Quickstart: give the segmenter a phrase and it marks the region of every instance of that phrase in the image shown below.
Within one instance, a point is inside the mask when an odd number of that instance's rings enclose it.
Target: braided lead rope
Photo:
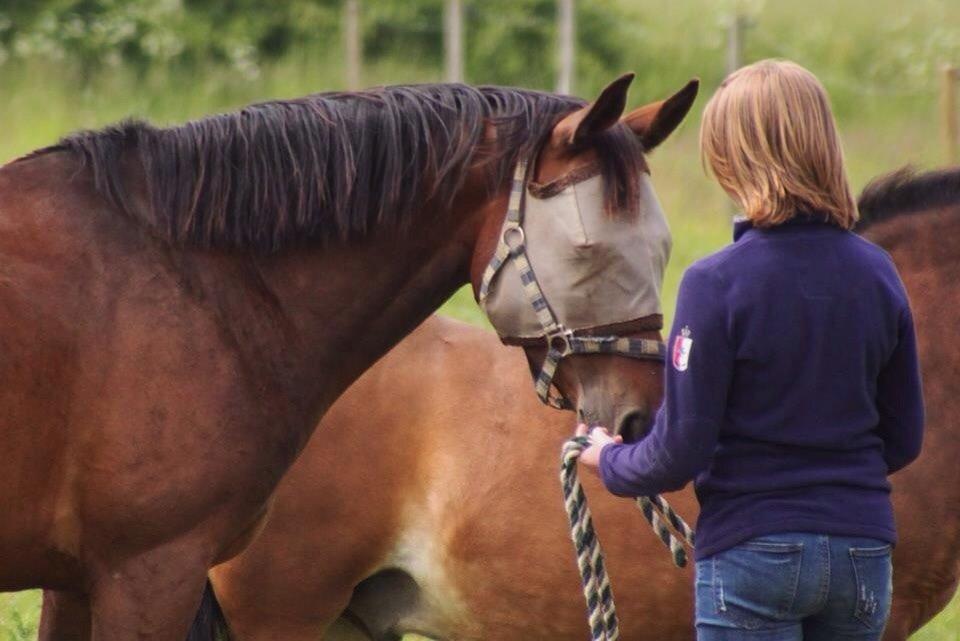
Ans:
[[[695,549],[695,531],[687,524],[685,520],[676,513],[668,503],[668,502],[659,495],[654,495],[646,498],[652,502],[661,513],[669,522],[671,526],[684,540],[688,546]]]
[[[667,546],[671,553],[674,564],[678,567],[684,567],[687,562],[686,551],[683,546],[683,542],[675,536],[667,526],[660,514],[654,507],[653,503],[649,497],[637,497],[636,502],[641,512],[651,526],[657,537]]]
[[[604,558],[593,525],[585,494],[577,474],[577,459],[590,442],[586,437],[575,437],[564,444],[562,453],[560,474],[564,497],[564,502],[568,517],[582,583],[592,641],[616,641],[619,636],[619,627],[610,583],[605,569]]]
[[[564,443],[562,451],[560,476],[566,508],[587,606],[589,627],[591,631],[591,641],[615,641],[619,636],[619,626],[610,582],[605,569],[604,557],[593,525],[592,518],[577,471],[577,460],[589,443],[588,437],[575,437]],[[693,546],[695,533],[689,526],[669,505],[661,496],[655,495],[650,497],[637,497],[636,503],[658,537],[670,550],[675,564],[679,567],[684,567],[688,561],[683,542]],[[666,525],[665,519],[684,537],[682,541],[675,536]]]

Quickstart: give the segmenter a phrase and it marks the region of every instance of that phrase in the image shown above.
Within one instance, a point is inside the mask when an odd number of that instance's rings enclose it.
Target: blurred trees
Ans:
[[[125,64],[137,67],[153,64],[188,65],[203,62],[222,63],[242,72],[254,74],[260,64],[282,57],[293,50],[307,48],[318,54],[328,50],[336,60],[339,56],[342,0],[97,0],[5,0],[0,3],[0,63],[19,58],[43,58],[77,65],[84,72]],[[539,86],[550,87],[553,77],[555,30],[555,0],[486,0],[466,3],[467,40],[467,77],[480,81],[506,83],[528,83],[532,74]],[[362,7],[364,58],[371,61],[400,56],[427,66],[443,67],[443,0],[367,0]],[[578,54],[586,67],[621,68],[623,51],[615,45],[619,22],[603,3],[582,2],[579,11],[581,30]]]
[[[142,66],[154,63],[193,63],[203,60],[228,63],[242,70],[250,70],[263,60],[281,55],[298,41],[336,34],[339,8],[335,1],[299,0],[273,0],[266,2],[255,0],[5,0],[0,7],[0,61],[14,57],[25,58],[38,57],[75,63],[85,69],[124,64]]]
[[[747,61],[769,56],[796,59],[819,75],[831,91],[839,111],[852,114],[868,99],[897,109],[921,92],[927,102],[936,90],[936,70],[943,61],[960,62],[960,3],[955,0],[844,0],[806,0],[802,3],[759,0],[577,0],[576,93],[590,95],[623,70],[637,70],[634,95],[658,96],[696,74],[710,87],[722,78],[725,26],[735,12],[750,18],[744,48]],[[0,0],[0,69],[26,61],[46,61],[83,82],[100,72],[122,67],[139,74],[147,70],[208,70],[212,65],[225,73],[204,73],[209,82],[250,80],[275,61],[322,80],[321,87],[342,86],[343,46],[341,38],[343,0]],[[547,89],[554,87],[556,63],[556,0],[465,0],[465,71],[468,82],[522,85]],[[444,0],[360,0],[364,66],[377,67],[363,82],[438,80],[442,77]]]

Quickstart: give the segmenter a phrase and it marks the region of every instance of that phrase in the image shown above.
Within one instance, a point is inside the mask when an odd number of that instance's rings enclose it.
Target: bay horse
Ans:
[[[132,121],[71,137],[0,167],[0,447],[5,459],[0,475],[0,590],[46,587],[43,639],[180,641],[187,635],[204,591],[208,568],[241,550],[262,524],[270,495],[331,404],[358,376],[464,283],[478,284],[495,250],[511,191],[510,172],[528,161],[530,180],[548,184],[594,166],[604,188],[587,206],[609,210],[609,225],[655,213],[638,211],[645,156],[679,124],[697,95],[695,82],[672,98],[623,114],[630,74],[613,81],[590,105],[571,97],[507,88],[448,85],[402,86],[268,102],[166,129]],[[571,356],[557,372],[556,388],[579,410],[615,424],[638,425],[649,412],[660,364],[611,356]],[[658,341],[658,315],[616,328],[620,334]]]
[[[451,320],[432,317],[360,379],[333,407],[320,430],[279,486],[270,518],[261,534],[244,553],[210,572],[232,639],[251,641],[271,639],[346,641],[395,641],[409,631],[437,639],[517,641],[540,638],[579,641],[586,633],[584,609],[557,478],[559,446],[571,433],[573,420],[541,407],[527,395],[512,393],[526,372],[520,355],[499,346],[492,334]],[[954,319],[960,296],[955,276],[960,268],[960,169],[914,176],[902,172],[875,181],[860,197],[861,232],[891,252],[910,294],[917,326],[928,413],[926,444],[918,461],[892,477],[900,543],[895,550],[894,601],[885,641],[904,641],[951,601],[960,575],[960,443],[955,417],[960,414],[960,332]],[[693,641],[691,571],[672,568],[669,555],[630,502],[610,496],[592,476],[584,478],[618,603],[623,639]],[[690,488],[667,497],[681,514],[693,520],[698,509]],[[476,362],[482,366],[464,370],[462,362]]]

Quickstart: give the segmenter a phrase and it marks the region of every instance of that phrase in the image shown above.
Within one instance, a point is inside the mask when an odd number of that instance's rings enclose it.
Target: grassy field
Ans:
[[[872,177],[908,163],[927,168],[941,163],[943,151],[937,128],[936,62],[943,57],[960,62],[960,3],[943,0],[917,0],[909,4],[893,0],[809,0],[803,3],[770,0],[739,3],[749,10],[752,20],[745,51],[748,59],[770,56],[791,56],[820,74],[835,99],[852,181],[857,190]],[[265,67],[256,78],[234,77],[208,68],[174,72],[162,69],[136,74],[121,69],[81,81],[67,68],[40,62],[0,65],[0,162],[50,142],[71,130],[104,124],[130,115],[145,116],[165,124],[271,97],[295,96],[340,85],[340,69],[335,53],[318,66],[312,51]],[[664,97],[693,75],[703,76],[707,95],[719,79],[722,67],[722,21],[734,3],[698,0],[676,3],[665,13],[657,0],[606,0],[613,11],[623,12],[625,46],[639,74],[631,99],[632,105]],[[664,307],[670,315],[680,274],[690,262],[720,247],[728,241],[730,206],[721,191],[704,176],[697,155],[696,132],[704,100],[701,96],[690,119],[651,159],[654,181],[674,233],[674,251],[666,278]],[[35,638],[39,604],[37,591],[0,595],[0,641],[22,641]],[[367,84],[438,80],[440,72],[409,61],[376,64],[364,70]],[[960,600],[956,600],[913,639],[921,641],[960,641]],[[441,311],[475,323],[486,323],[467,290],[461,290]],[[587,95],[613,76],[613,70],[580,69],[580,89]],[[497,76],[493,69],[488,76],[470,80],[495,83]]]

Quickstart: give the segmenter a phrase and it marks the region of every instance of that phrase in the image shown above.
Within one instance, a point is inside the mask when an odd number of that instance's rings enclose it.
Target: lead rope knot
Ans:
[[[592,641],[614,641],[619,638],[619,625],[609,578],[606,572],[604,557],[593,525],[592,518],[578,474],[577,459],[589,445],[589,437],[577,436],[565,442],[562,449],[560,477],[563,491],[564,502],[582,583]],[[695,541],[694,531],[669,505],[661,496],[655,495],[648,497],[637,497],[636,504],[660,540],[669,548],[675,565],[682,568],[688,562],[684,542],[693,549]]]

